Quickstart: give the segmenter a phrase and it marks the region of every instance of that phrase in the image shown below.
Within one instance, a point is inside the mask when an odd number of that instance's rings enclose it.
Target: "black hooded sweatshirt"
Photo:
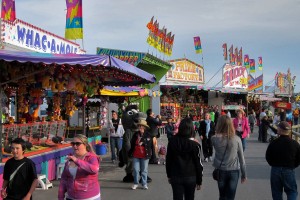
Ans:
[[[172,177],[191,177],[195,176],[197,185],[202,185],[203,166],[201,162],[201,147],[199,143],[193,140],[176,135],[169,141],[167,150],[166,161],[166,167],[167,177],[172,179]]]

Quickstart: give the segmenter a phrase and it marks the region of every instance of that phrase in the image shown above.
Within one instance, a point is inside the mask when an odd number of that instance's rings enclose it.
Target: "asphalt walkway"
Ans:
[[[101,187],[101,192],[103,200],[153,200],[172,200],[172,190],[170,185],[168,184],[164,165],[149,165],[149,176],[154,180],[149,185],[149,189],[147,190],[138,189],[134,191],[131,188],[131,184],[121,182],[122,179],[125,174],[124,169],[118,168],[116,164],[111,163],[109,155],[105,155],[101,163],[101,168],[99,174],[99,179]],[[272,200],[269,178],[270,178],[270,168],[265,159],[265,152],[268,145],[267,143],[261,143],[257,141],[257,134],[252,134],[248,140],[245,155],[247,167],[248,181],[244,184],[238,184],[236,199],[239,200]],[[196,195],[195,199],[202,199],[213,200],[218,199],[218,192],[217,183],[213,180],[211,175],[213,168],[211,162],[205,163],[204,164],[203,185],[201,191],[196,191]],[[52,181],[54,186],[48,190],[39,190],[35,191],[33,197],[37,200],[50,200],[57,199],[58,181]],[[300,186],[300,169],[297,168],[296,173],[298,186]],[[167,143],[166,136],[162,136],[159,142]]]

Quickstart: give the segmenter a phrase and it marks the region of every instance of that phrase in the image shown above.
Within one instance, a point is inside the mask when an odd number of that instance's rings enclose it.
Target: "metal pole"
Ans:
[[[1,118],[0,123],[0,151],[1,149],[0,154],[0,162],[2,162],[3,155],[2,152],[2,137],[3,139],[2,134],[3,134],[2,131],[2,126],[3,128],[2,123],[2,102],[3,94],[2,96],[3,92],[3,90],[0,84],[0,120]]]
[[[83,135],[86,135],[86,123],[85,125],[86,122],[86,118],[85,120],[86,116],[85,106],[86,107],[83,103],[82,108],[82,117],[83,117],[82,121]]]

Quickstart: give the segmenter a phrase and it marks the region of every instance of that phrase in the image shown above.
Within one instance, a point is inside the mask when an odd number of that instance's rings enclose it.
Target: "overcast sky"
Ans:
[[[232,43],[237,48],[243,47],[243,54],[249,54],[249,57],[255,59],[257,64],[257,57],[262,56],[263,62],[264,84],[270,85],[277,71],[286,73],[289,67],[293,76],[296,75],[296,92],[300,92],[300,69],[299,65],[300,53],[300,0],[190,0],[92,0],[83,0],[83,8],[84,48],[88,54],[95,54],[97,47],[109,48],[152,53],[159,58],[166,60],[182,58],[186,58],[204,66],[206,82],[224,65],[222,44],[226,42],[229,47]],[[66,8],[65,0],[16,0],[16,15],[19,19],[58,35],[64,37]],[[146,25],[150,20],[152,16],[159,21],[160,27],[164,26],[175,35],[172,57],[167,57],[158,53],[146,43],[148,32]],[[193,41],[193,36],[200,36],[202,44],[203,56],[195,53]],[[222,76],[219,72],[208,85],[213,86],[221,80]],[[262,72],[258,71],[252,76],[259,76]],[[76,42],[82,44],[81,39]]]

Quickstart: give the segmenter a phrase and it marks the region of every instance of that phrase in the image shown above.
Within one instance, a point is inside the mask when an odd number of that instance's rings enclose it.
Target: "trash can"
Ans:
[[[107,145],[103,143],[95,145],[96,153],[98,155],[103,155],[107,154]]]

